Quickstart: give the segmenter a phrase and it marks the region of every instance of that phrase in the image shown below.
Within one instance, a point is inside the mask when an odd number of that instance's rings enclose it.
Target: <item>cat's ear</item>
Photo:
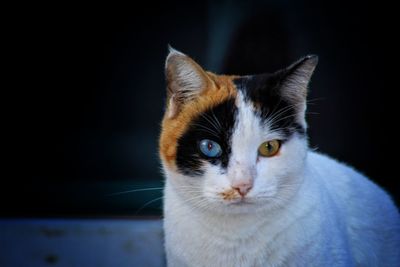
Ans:
[[[167,87],[168,111],[168,116],[171,118],[175,116],[179,111],[182,105],[194,99],[204,90],[208,87],[211,80],[205,71],[192,59],[188,56],[176,50],[169,46],[169,53],[166,60],[165,68]]]
[[[311,77],[317,65],[318,61],[318,56],[314,55],[309,55],[299,60],[280,72],[282,76],[281,85],[281,95],[292,103],[305,103],[307,95],[308,87]]]

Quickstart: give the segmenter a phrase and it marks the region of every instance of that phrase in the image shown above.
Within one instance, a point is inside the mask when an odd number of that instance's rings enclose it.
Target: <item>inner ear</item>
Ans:
[[[193,100],[204,90],[210,85],[211,79],[201,67],[201,66],[188,56],[170,47],[169,55],[167,56],[165,69],[166,71],[167,91],[168,105],[168,117],[174,117],[181,110],[181,106]]]
[[[297,61],[284,70],[278,71],[278,73],[281,77],[279,90],[282,97],[288,100],[292,103],[297,104],[305,103],[307,96],[308,86],[312,75],[318,62],[318,57],[314,55],[309,55]]]

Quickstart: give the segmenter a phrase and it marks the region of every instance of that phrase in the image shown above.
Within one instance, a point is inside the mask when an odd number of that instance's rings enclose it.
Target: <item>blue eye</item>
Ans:
[[[199,146],[200,150],[205,156],[210,157],[217,157],[221,155],[222,154],[222,150],[220,145],[218,143],[208,139],[204,139],[200,141]]]

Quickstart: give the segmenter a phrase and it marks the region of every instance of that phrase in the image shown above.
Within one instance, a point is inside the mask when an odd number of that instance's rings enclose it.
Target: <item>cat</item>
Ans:
[[[171,48],[166,60],[167,102],[159,143],[159,151],[166,180],[164,192],[164,227],[167,264],[172,267],[191,266],[201,267],[226,266],[400,266],[400,215],[389,195],[363,175],[346,165],[308,148],[307,129],[305,118],[308,84],[318,61],[317,56],[306,56],[286,68],[273,73],[244,76],[217,75],[206,71],[187,55]]]

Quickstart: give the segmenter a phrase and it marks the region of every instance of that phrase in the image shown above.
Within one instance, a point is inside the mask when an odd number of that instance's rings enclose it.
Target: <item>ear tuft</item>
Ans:
[[[169,44],[168,43],[168,48],[169,54],[174,53],[176,53],[184,55],[184,54],[174,48]]]

